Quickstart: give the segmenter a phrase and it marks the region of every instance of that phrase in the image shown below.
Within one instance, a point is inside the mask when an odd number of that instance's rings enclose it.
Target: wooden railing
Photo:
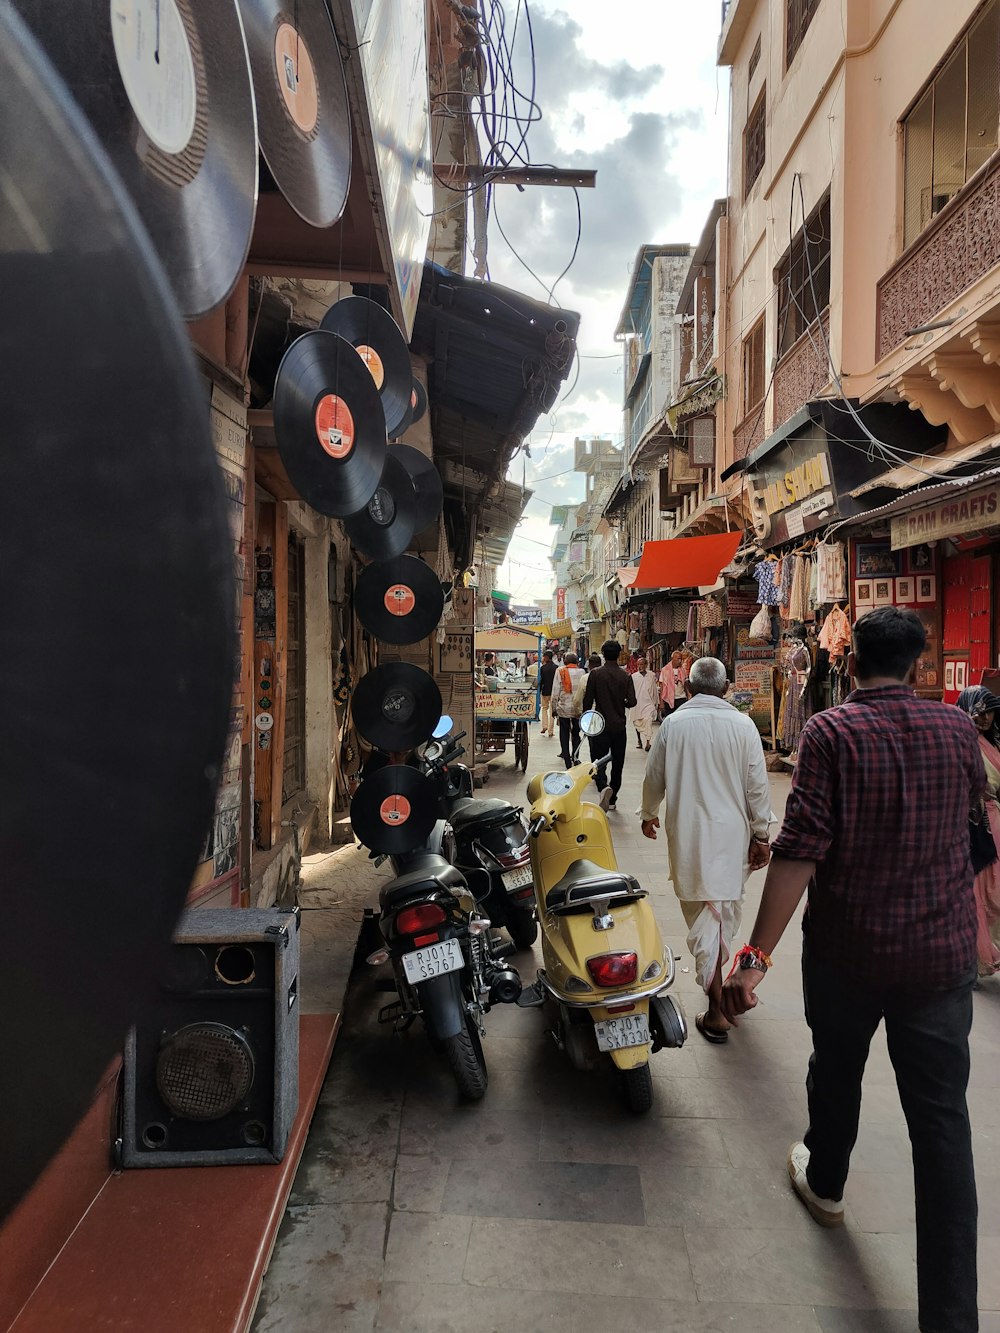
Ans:
[[[821,316],[796,342],[782,358],[775,371],[774,390],[774,424],[775,430],[790,418],[830,381],[829,361],[827,350],[829,335],[829,308]]]

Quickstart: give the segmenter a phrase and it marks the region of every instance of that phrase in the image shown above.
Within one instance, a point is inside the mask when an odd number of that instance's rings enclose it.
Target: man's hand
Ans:
[[[758,1001],[755,991],[760,982],[767,973],[763,970],[755,968],[746,969],[739,968],[724,982],[721,999],[721,1007],[726,1018],[733,1026],[739,1026],[739,1018],[757,1005]]]
[[[751,872],[761,869],[768,864],[771,858],[770,843],[761,842],[754,838],[749,844],[748,863]]]
[[[643,820],[641,824],[641,829],[643,836],[652,840],[656,840],[657,835],[656,830],[660,828],[660,822],[658,816],[648,820]]]

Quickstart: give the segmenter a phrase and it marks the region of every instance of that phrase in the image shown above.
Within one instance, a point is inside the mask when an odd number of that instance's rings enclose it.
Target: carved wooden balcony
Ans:
[[[830,376],[827,348],[829,336],[829,309],[822,313],[819,321],[806,330],[782,358],[775,371],[774,391],[775,399],[774,426],[776,430],[828,384]]]

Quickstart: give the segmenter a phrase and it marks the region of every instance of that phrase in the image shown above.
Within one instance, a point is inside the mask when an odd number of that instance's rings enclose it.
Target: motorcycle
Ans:
[[[378,1020],[406,1031],[419,1015],[433,1044],[440,1050],[453,1075],[460,1095],[467,1100],[480,1100],[487,1090],[488,1074],[482,1043],[485,1034],[484,1017],[494,1003],[515,1003],[522,989],[518,972],[505,964],[505,951],[497,946],[490,933],[491,921],[482,912],[462,872],[443,855],[444,820],[438,821],[423,847],[391,858],[395,876],[380,889],[378,927],[384,944],[366,957],[371,966],[391,963],[397,1000],[379,1010]],[[460,735],[426,748],[419,762],[428,775],[440,775],[463,751]],[[376,865],[386,858],[375,856]]]
[[[665,947],[647,893],[633,876],[618,869],[608,820],[600,805],[583,799],[583,791],[607,758],[534,776],[528,785],[530,847],[544,962],[534,986],[526,989],[518,1002],[522,1007],[545,1006],[553,1013],[555,1040],[578,1069],[593,1068],[605,1054],[620,1072],[626,1106],[638,1114],[649,1110],[654,1098],[649,1056],[665,1047],[681,1047],[688,1032],[682,1008],[667,994],[675,975],[673,952]],[[581,732],[590,738],[604,731],[604,718],[594,711],[581,717]]]

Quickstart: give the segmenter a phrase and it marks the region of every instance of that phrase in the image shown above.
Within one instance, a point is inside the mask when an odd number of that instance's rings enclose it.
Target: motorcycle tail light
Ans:
[[[508,853],[491,853],[499,865],[505,869],[517,868],[530,862],[530,850],[526,844]]]
[[[396,926],[398,931],[403,934],[414,935],[442,923],[446,920],[446,914],[437,903],[422,903],[414,906],[403,908],[396,917]]]
[[[587,960],[587,969],[595,984],[602,987],[616,987],[636,982],[638,961],[636,952],[606,953]]]
[[[413,944],[419,948],[432,943],[439,942],[440,936],[435,932],[413,937]]]
[[[515,892],[513,896],[516,900],[522,900],[531,898],[534,894],[534,889],[532,885],[522,890]]]

